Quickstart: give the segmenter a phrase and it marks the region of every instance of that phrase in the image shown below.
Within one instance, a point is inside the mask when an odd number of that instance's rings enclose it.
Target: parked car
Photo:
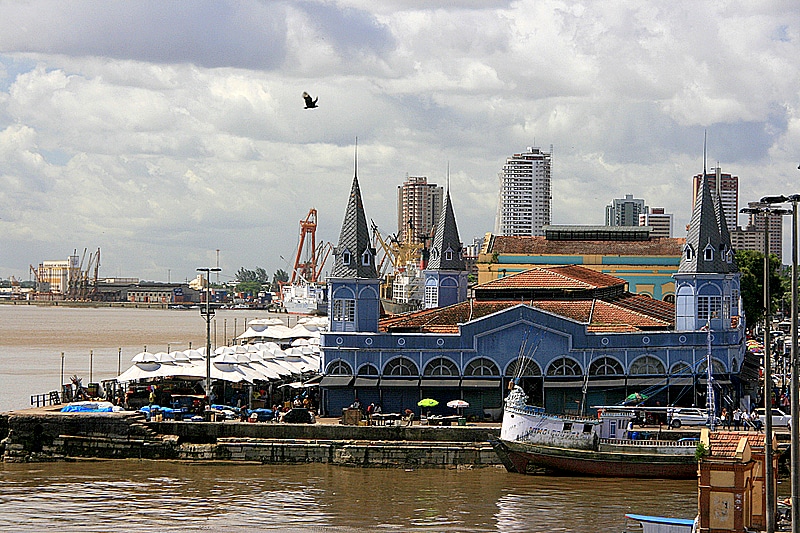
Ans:
[[[784,413],[781,409],[775,408],[771,408],[772,416],[772,427],[790,427],[791,423],[791,415]],[[765,419],[765,415],[764,417],[765,409],[763,408],[754,409],[759,421],[764,425]]]
[[[673,428],[679,428],[682,426],[695,426],[706,425],[708,418],[706,409],[696,408],[684,408],[676,407],[667,410],[667,418],[669,426]],[[715,417],[715,423],[719,424],[719,417]]]

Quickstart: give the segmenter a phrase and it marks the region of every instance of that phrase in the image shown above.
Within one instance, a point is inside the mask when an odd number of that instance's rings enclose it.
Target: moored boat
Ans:
[[[491,443],[507,471],[524,474],[533,473],[543,469],[556,473],[579,475],[614,477],[691,479],[697,477],[696,442],[630,439],[625,429],[635,413],[623,410],[605,410],[596,418],[567,417],[545,413],[544,409],[527,405],[527,397],[520,386],[515,386],[505,400],[503,422],[500,438]]]

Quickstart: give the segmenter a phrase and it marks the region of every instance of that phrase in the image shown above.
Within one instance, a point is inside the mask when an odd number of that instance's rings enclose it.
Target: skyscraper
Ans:
[[[398,187],[397,207],[398,219],[398,237],[401,242],[406,240],[406,231],[411,231],[410,242],[415,243],[422,243],[420,236],[432,237],[432,232],[442,213],[443,197],[443,187],[427,182],[427,177],[407,177],[405,182]]]
[[[632,194],[626,194],[624,199],[614,199],[610,205],[606,206],[605,226],[639,226],[639,215],[648,211],[648,209],[643,199],[635,199]]]
[[[498,208],[495,225],[495,234],[507,236],[521,236],[525,235],[544,236],[543,227],[551,223],[551,177],[552,145],[548,153],[537,147],[528,147],[526,152],[514,155],[508,158],[499,175],[500,185]]]
[[[719,195],[727,226],[730,230],[738,227],[738,176],[734,176],[730,174],[722,173],[721,169],[719,167],[712,168],[708,174],[711,193],[715,195]],[[704,174],[698,174],[693,177],[693,205],[696,200],[701,184],[701,180]]]

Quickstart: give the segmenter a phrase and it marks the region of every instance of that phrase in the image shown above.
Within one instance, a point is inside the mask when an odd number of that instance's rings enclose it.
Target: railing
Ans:
[[[51,391],[48,393],[40,394],[31,396],[31,407],[42,407],[52,405],[60,405],[62,402],[58,391]]]

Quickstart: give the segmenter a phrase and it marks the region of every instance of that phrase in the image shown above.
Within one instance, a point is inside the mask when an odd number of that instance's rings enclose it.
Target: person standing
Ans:
[[[734,410],[733,415],[733,421],[735,429],[737,432],[740,428],[741,419],[742,415],[742,411],[738,407]]]

